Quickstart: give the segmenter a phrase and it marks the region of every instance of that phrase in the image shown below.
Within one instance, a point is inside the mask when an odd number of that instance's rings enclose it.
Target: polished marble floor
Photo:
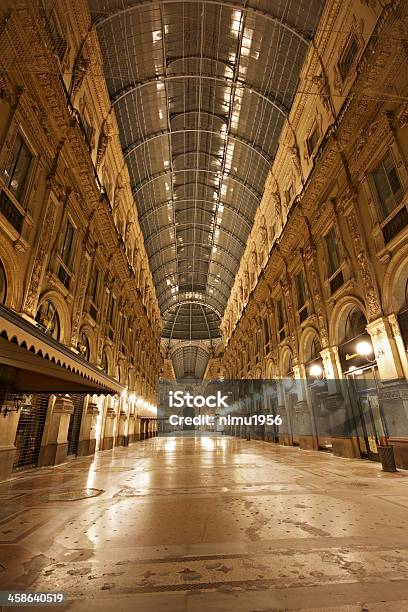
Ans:
[[[58,608],[86,612],[109,610],[121,611],[216,612],[267,612],[288,610],[327,611],[407,611],[408,603],[408,472],[382,473],[380,464],[334,457],[327,454],[219,436],[157,438],[97,454],[95,458],[73,460],[58,467],[27,471],[0,485],[0,590],[63,591],[69,602]]]

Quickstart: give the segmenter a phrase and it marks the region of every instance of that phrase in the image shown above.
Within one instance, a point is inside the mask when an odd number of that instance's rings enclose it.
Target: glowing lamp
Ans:
[[[323,372],[322,367],[318,364],[314,364],[310,367],[309,371],[310,375],[316,377],[317,377],[321,376]]]
[[[367,341],[361,341],[357,344],[356,348],[357,354],[362,356],[366,356],[370,355],[373,351],[372,345]]]

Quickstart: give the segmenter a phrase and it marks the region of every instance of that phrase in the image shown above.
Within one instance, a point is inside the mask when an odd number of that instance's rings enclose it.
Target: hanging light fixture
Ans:
[[[2,404],[0,407],[0,415],[2,411],[5,418],[9,412],[16,412],[18,413],[21,408],[25,405],[31,405],[30,396],[20,393],[16,394],[12,393],[6,393],[3,400]],[[8,406],[10,405],[4,406],[4,405],[5,402],[12,403],[13,407]]]

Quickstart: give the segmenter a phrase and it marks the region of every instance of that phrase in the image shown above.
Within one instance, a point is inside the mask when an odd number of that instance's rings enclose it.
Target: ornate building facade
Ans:
[[[195,3],[162,2],[160,28],[156,30],[154,6],[144,2],[123,4],[110,0],[39,0],[18,4],[5,0],[0,11],[0,261],[1,383],[0,476],[27,465],[48,465],[154,434],[157,380],[266,378],[279,381],[274,408],[285,414],[291,428],[278,441],[306,448],[328,448],[345,457],[374,456],[381,440],[393,441],[398,465],[408,467],[407,401],[408,289],[407,53],[408,8],[399,0],[314,0],[289,20],[246,4],[238,10],[231,2],[205,2],[205,29]],[[372,384],[361,393],[361,441],[340,434],[334,440],[298,433],[315,427],[316,382],[324,386],[324,408],[340,422],[345,415],[344,382],[357,388],[364,379]],[[393,407],[394,421],[376,430],[380,404]],[[214,22],[229,28],[228,43],[217,33],[217,57],[212,56]],[[190,33],[190,21],[200,30],[201,56]],[[290,63],[275,66],[279,49]]]
[[[83,455],[153,435],[157,379],[162,366],[160,346],[161,318],[120,144],[116,121],[107,93],[97,38],[85,2],[23,3],[16,11],[13,2],[3,2],[0,12],[0,284],[2,414],[0,432],[0,475],[5,478],[15,467],[60,463],[69,455]]]
[[[336,418],[344,408],[343,380],[357,385],[366,378],[371,381],[360,398],[369,411],[361,416],[365,440],[358,441],[340,436],[331,441],[335,453],[350,457],[376,455],[376,445],[385,437],[393,443],[398,465],[408,467],[407,409],[408,339],[408,152],[407,109],[408,75],[407,48],[408,16],[405,2],[352,2],[328,2],[304,66],[294,104],[285,125],[278,150],[266,182],[265,191],[222,321],[223,344],[222,371],[226,378],[264,378],[281,380],[275,405],[293,424],[313,421],[316,399],[311,388],[318,378],[326,382],[326,407]],[[378,410],[378,397],[395,421],[374,432],[369,414]],[[288,436],[279,441],[307,448],[321,448],[318,436]],[[294,392],[288,380],[299,380]]]

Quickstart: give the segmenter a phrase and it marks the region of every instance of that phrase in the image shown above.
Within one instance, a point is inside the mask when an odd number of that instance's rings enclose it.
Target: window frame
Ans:
[[[406,189],[401,175],[398,169],[398,167],[392,147],[389,147],[369,172],[369,179],[371,190],[373,193],[380,225],[386,224],[398,211],[403,204],[406,193]],[[395,204],[392,210],[386,214],[385,206],[381,199],[374,176],[374,173],[378,170],[381,165],[384,169],[384,161],[390,157],[401,188],[401,198],[399,202],[394,201]],[[391,194],[395,199],[395,195],[392,189],[387,172],[384,170],[388,184],[388,186],[391,190]]]
[[[13,229],[13,233],[8,232],[14,240],[17,235],[21,236],[26,218],[31,221],[31,214],[28,207],[33,181],[38,165],[39,158],[36,149],[35,149],[21,124],[16,123],[10,131],[10,136],[8,139],[10,146],[3,158],[1,166],[0,187],[0,199],[6,198],[6,202],[1,206],[0,211],[3,216]],[[6,184],[4,174],[11,158],[15,142],[17,137],[20,137],[31,154],[31,159],[24,181],[24,185],[20,199],[18,200]],[[9,208],[12,207],[12,212],[14,211],[18,218],[14,224],[10,218],[2,209],[4,205]]]
[[[282,295],[281,297],[277,299],[275,303],[276,305],[276,315],[277,327],[278,343],[283,342],[287,336],[287,315],[285,305],[285,301]]]
[[[75,254],[75,248],[78,236],[78,229],[71,216],[67,214],[63,224],[64,229],[60,237],[57,254],[57,277],[67,290],[70,291],[72,277],[74,272]],[[68,257],[68,262],[67,264],[63,258],[63,251],[68,230],[68,226],[72,226],[72,234]]]
[[[93,320],[97,320],[100,311],[101,301],[100,297],[101,295],[101,291],[103,275],[101,269],[98,265],[94,265],[91,272],[89,280],[88,288],[89,304],[88,311]],[[95,284],[94,291],[95,292],[91,293],[91,283],[93,282],[93,278],[94,274],[97,274]],[[94,310],[95,316],[93,316],[92,307]]]
[[[315,121],[306,139],[306,149],[308,157],[311,158],[315,154],[319,147],[322,138],[321,129],[319,123]],[[317,133],[317,137],[314,146],[311,146],[312,138]]]
[[[339,76],[344,84],[350,77],[355,69],[357,65],[360,49],[359,38],[355,31],[352,31],[343,47],[342,51],[337,62],[337,68]],[[342,67],[344,63],[345,58],[351,47],[353,41],[355,41],[356,51],[354,56],[349,65],[349,67],[346,73],[344,73]]]

